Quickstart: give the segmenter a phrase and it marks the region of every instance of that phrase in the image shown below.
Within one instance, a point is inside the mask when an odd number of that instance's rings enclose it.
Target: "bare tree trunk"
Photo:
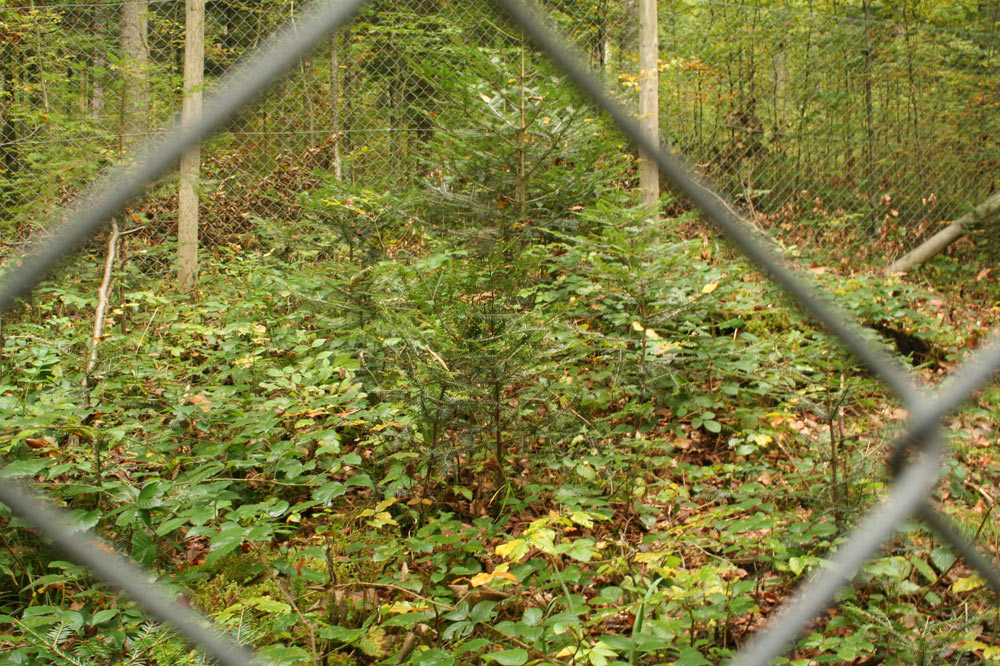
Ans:
[[[0,174],[12,180],[18,166],[17,145],[18,133],[15,121],[10,111],[15,100],[15,88],[14,61],[16,57],[13,47],[5,43],[0,43]],[[6,194],[6,185],[0,191],[0,195]]]
[[[105,108],[105,70],[107,66],[107,59],[103,49],[103,40],[107,31],[106,19],[103,6],[94,5],[91,29],[96,45],[94,53],[90,60],[90,81],[89,110],[92,118],[98,120],[103,117]]]
[[[872,88],[873,84],[872,78],[873,44],[871,33],[871,12],[869,0],[864,1],[864,95],[866,131],[865,154],[866,186],[870,217],[874,233],[878,221],[877,202],[877,195],[874,168],[874,133]]]
[[[120,148],[124,151],[148,130],[148,114],[150,97],[147,73],[149,61],[149,52],[147,40],[147,0],[135,0],[121,4],[121,48],[123,61],[122,68],[124,83],[122,95],[120,138]]]
[[[985,201],[971,211],[937,233],[919,246],[896,261],[884,270],[884,274],[904,273],[935,256],[964,234],[968,226],[1000,213],[1000,192],[996,192]]]
[[[655,145],[659,145],[658,74],[657,0],[639,0],[640,27],[639,48],[640,88],[639,119],[643,132]],[[653,157],[640,152],[639,168],[640,188],[640,203],[648,208],[655,216],[657,203],[659,198],[659,178],[658,169]]]
[[[196,144],[185,152],[181,159],[179,183],[178,242],[179,267],[178,274],[178,287],[184,291],[189,291],[195,287],[198,265],[198,185],[200,166],[200,145]],[[185,124],[196,122],[200,118],[202,110],[202,92],[204,72],[204,33],[205,23],[204,0],[186,0],[184,83],[184,95],[181,120]]]
[[[330,36],[330,123],[333,166],[335,179],[339,181],[343,179],[341,152],[341,126],[340,111],[341,97],[340,74],[340,48],[341,32],[339,31]]]

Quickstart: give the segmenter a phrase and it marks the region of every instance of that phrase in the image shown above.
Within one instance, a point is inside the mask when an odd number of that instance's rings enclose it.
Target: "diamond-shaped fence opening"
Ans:
[[[821,246],[834,238],[856,257],[859,250],[877,261],[892,258],[934,232],[940,220],[955,219],[994,190],[997,143],[957,129],[991,125],[990,112],[976,106],[974,89],[985,84],[989,69],[980,68],[961,82],[947,79],[947,63],[997,45],[997,35],[890,23],[858,17],[845,18],[707,1],[665,16],[661,52],[661,84],[665,139],[699,166],[750,219],[792,241]]]
[[[16,256],[0,287],[0,310],[5,310],[68,253],[154,183],[161,182],[187,146],[206,140],[206,242],[242,243],[259,231],[255,219],[327,215],[336,191],[317,200],[301,195],[323,185],[317,169],[354,184],[390,185],[404,177],[435,179],[442,201],[462,216],[463,196],[479,187],[494,193],[501,211],[511,204],[506,180],[450,182],[445,167],[424,160],[426,143],[438,140],[468,146],[509,133],[511,115],[545,113],[539,97],[505,92],[503,72],[519,67],[525,48],[495,48],[479,63],[448,59],[453,39],[494,46],[522,44],[525,36],[602,111],[641,149],[655,156],[662,176],[816,318],[904,403],[911,415],[889,461],[897,476],[884,501],[868,513],[822,573],[809,582],[735,660],[742,664],[762,664],[782,652],[909,515],[921,517],[1000,593],[1000,573],[935,510],[928,496],[943,465],[940,421],[992,377],[1000,362],[1000,345],[993,343],[974,356],[945,387],[930,395],[779,259],[734,209],[785,231],[803,209],[850,226],[861,242],[887,237],[887,222],[905,215],[906,241],[926,231],[927,221],[967,205],[988,189],[988,173],[936,158],[952,138],[930,134],[920,117],[944,88],[917,76],[879,48],[878,31],[910,31],[910,27],[846,20],[831,27],[830,19],[706,2],[671,17],[673,34],[690,31],[722,36],[735,29],[761,30],[760,52],[685,53],[668,38],[661,46],[666,108],[668,144],[691,156],[695,169],[716,181],[732,205],[697,180],[677,158],[651,144],[616,98],[629,98],[636,67],[623,44],[632,40],[629,16],[609,9],[597,16],[575,15],[555,2],[548,27],[519,0],[495,0],[512,21],[506,23],[483,4],[391,3],[354,1],[319,3],[287,22],[272,39],[262,37],[276,27],[264,3],[225,2],[210,16],[207,67],[216,93],[197,124],[156,132],[170,112],[179,64],[171,60],[182,34],[183,4],[174,0],[149,0],[139,65],[115,57],[132,3],[14,8],[5,15],[4,58],[19,44],[21,86],[4,85],[5,109],[22,103],[20,113],[5,112],[3,119],[3,228],[31,232],[34,220],[53,216],[98,169],[128,156],[135,164],[115,173],[71,214],[66,224],[44,230],[25,256]],[[0,479],[0,499],[66,551],[223,664],[254,664],[252,655],[204,625],[204,620],[148,580],[151,575],[113,554],[17,482]],[[132,255],[145,259],[172,229],[175,210],[155,186],[150,197],[128,209],[126,220],[139,226]],[[841,96],[814,96],[816,73],[791,71],[791,48],[815,52],[816,66],[842,69]],[[912,135],[889,137],[876,129],[876,114],[912,112]],[[547,115],[538,136],[565,150],[583,138]],[[86,86],[85,108],[56,108],[59,86]],[[42,34],[56,24],[79,33],[79,51],[69,52]],[[56,144],[72,169],[49,175],[42,147]],[[945,57],[937,32],[913,36],[914,49]],[[442,86],[434,71],[465,66],[468,73],[460,86]],[[475,104],[488,110],[465,129],[442,131]],[[797,126],[767,124],[787,108],[802,109]],[[582,58],[573,57],[552,35],[553,25],[565,31]],[[399,50],[401,32],[423,39],[419,49]],[[271,86],[249,114],[238,113]],[[137,150],[147,138],[163,133],[147,149]],[[588,113],[567,100],[568,114]],[[90,167],[81,166],[80,154],[94,155]],[[72,117],[77,135],[62,134]],[[747,89],[734,89],[733,80],[754,84]],[[242,55],[246,64],[223,74]],[[305,57],[312,45],[320,45],[320,55]],[[613,96],[602,87],[601,79],[615,85]],[[358,19],[331,38],[358,11]],[[104,30],[114,20],[123,30]]]

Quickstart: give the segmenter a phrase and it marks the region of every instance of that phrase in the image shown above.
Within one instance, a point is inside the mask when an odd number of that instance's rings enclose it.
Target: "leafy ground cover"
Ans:
[[[724,662],[846,535],[861,512],[878,500],[888,480],[882,464],[893,426],[906,415],[758,273],[681,214],[650,225],[622,195],[605,195],[544,229],[493,228],[492,233],[443,232],[384,195],[330,191],[315,196],[335,213],[285,226],[259,219],[257,237],[204,267],[197,303],[181,297],[126,265],[118,271],[113,310],[94,373],[85,370],[94,311],[97,257],[81,256],[3,321],[0,366],[0,445],[7,475],[30,479],[67,507],[81,527],[93,528],[274,663],[555,664],[708,664]],[[788,663],[969,663],[997,658],[995,611],[978,578],[916,521],[905,528],[788,655]],[[12,664],[200,664],[199,655],[44,543],[30,527],[5,512],[0,519],[0,661]],[[804,271],[884,343],[907,353],[929,382],[935,381],[975,342],[966,326],[970,306],[925,286],[833,272],[795,256]],[[994,551],[1000,538],[991,516],[1000,487],[993,433],[998,390],[988,388],[950,424],[954,454],[937,495],[949,512]]]

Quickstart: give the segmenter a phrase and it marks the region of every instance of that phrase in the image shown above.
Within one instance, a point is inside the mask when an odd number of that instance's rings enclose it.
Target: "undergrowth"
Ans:
[[[779,602],[819,567],[890,482],[881,466],[892,427],[906,416],[882,390],[757,272],[705,237],[684,235],[687,219],[650,223],[614,196],[579,209],[569,222],[516,237],[457,242],[369,195],[362,203],[381,215],[377,234],[354,223],[375,218],[361,213],[338,235],[324,216],[300,222],[292,239],[278,222],[259,221],[256,241],[204,266],[197,302],[190,302],[125,265],[118,268],[114,306],[95,372],[84,380],[99,257],[83,256],[3,319],[0,365],[0,444],[6,476],[32,480],[68,509],[81,528],[93,528],[274,663],[579,664],[719,664],[759,629]],[[977,578],[919,523],[909,523],[790,654],[789,663],[934,663],[953,658],[991,659],[997,655],[993,613]],[[5,511],[0,518],[0,660],[6,664],[195,664],[203,657],[48,546],[30,527]],[[813,271],[813,278],[890,349],[898,343],[884,328],[921,338],[933,352],[911,359],[930,380],[964,345],[939,296],[910,285]],[[998,395],[989,389],[954,422],[956,456],[937,494],[958,520],[994,548],[1000,536],[989,519],[998,477],[989,434]]]

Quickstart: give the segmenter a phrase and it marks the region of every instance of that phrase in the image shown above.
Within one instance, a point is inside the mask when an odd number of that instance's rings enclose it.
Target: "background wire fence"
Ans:
[[[967,31],[882,22],[866,16],[828,16],[710,1],[672,6],[661,12],[660,76],[662,141],[685,154],[748,217],[788,242],[824,246],[834,236],[848,258],[890,259],[984,199],[995,187],[1000,148],[995,140],[1000,116],[986,91],[997,84],[994,62],[1000,37],[978,25]],[[412,186],[434,175],[428,144],[457,133],[493,131],[469,122],[480,96],[443,89],[435,72],[458,65],[450,47],[457,40],[486,45],[519,39],[478,3],[408,2],[371,4],[352,26],[319,48],[208,146],[202,171],[203,245],[211,250],[246,241],[260,218],[293,221],[303,214],[301,193],[315,189],[320,175],[332,173],[375,192]],[[184,10],[181,0],[10,7],[2,11],[0,118],[0,252],[27,239],[103,167],[121,158],[129,147],[163,129],[179,106]],[[636,23],[629,3],[553,3],[542,3],[595,71],[600,71],[624,102],[637,98]],[[213,81],[297,10],[294,0],[224,0],[207,6],[206,75]],[[166,182],[133,219],[146,230],[130,238],[126,255],[139,260],[147,273],[166,271],[170,254],[156,251],[177,229],[173,184]],[[145,18],[142,48],[124,56],[125,8],[134,4]],[[516,70],[516,63],[481,63],[469,86],[486,91],[502,89],[499,73]],[[137,80],[141,86],[137,105],[125,99]]]
[[[325,63],[322,55],[301,63],[251,114],[244,114],[209,144],[211,157],[205,190],[212,237],[220,245],[254,234],[256,214],[293,220],[302,197],[319,179],[316,170],[339,172],[341,178],[373,187],[405,182],[407,178],[438,179],[442,194],[455,193],[439,166],[422,160],[424,144],[433,140],[449,114],[465,114],[465,107],[455,101],[480,99],[505,123],[513,103],[484,91],[504,85],[495,79],[511,65],[494,60],[472,67],[470,76],[482,85],[468,84],[452,90],[435,90],[434,68],[455,36],[482,44],[487,39],[509,45],[523,43],[523,36],[490,15],[472,11],[482,7],[463,4],[457,14],[423,9],[441,9],[436,3],[415,2],[398,22],[398,5],[393,10],[376,3],[338,39],[330,40]],[[1000,363],[1000,345],[990,344],[936,395],[926,395],[898,365],[859,337],[857,329],[784,268],[715,195],[696,183],[676,160],[660,152],[657,161],[665,178],[689,198],[749,256],[831,330],[864,365],[883,380],[911,410],[906,432],[896,442],[894,462],[911,455],[919,457],[901,470],[887,500],[870,514],[833,559],[833,566],[809,584],[770,628],[737,659],[747,664],[763,663],[780,652],[803,625],[833,599],[836,590],[846,583],[857,565],[873,553],[908,514],[917,513],[1000,590],[1000,576],[928,503],[927,494],[941,468],[940,439],[934,433],[941,418],[992,376]],[[8,39],[6,48],[19,43],[27,52],[16,61],[24,66],[18,71],[28,84],[14,85],[17,76],[5,79],[5,95],[21,95],[31,103],[12,113],[6,105],[4,154],[6,229],[30,227],[26,220],[41,216],[43,207],[27,213],[35,204],[24,185],[42,174],[44,146],[70,146],[83,151],[79,144],[55,135],[58,120],[67,121],[82,109],[54,109],[54,85],[88,85],[90,119],[77,128],[95,138],[89,149],[98,163],[115,161],[136,141],[135,118],[128,115],[127,103],[118,117],[104,113],[115,86],[110,79],[99,83],[101,57],[108,57],[108,72],[115,68],[111,59],[99,47],[87,54],[46,53],[40,10],[16,10],[19,40]],[[736,81],[754,81],[753,73],[735,67],[741,61],[730,52],[728,59],[733,85],[727,98],[730,107],[712,108],[712,116],[694,114],[692,139],[671,131],[671,143],[683,147],[685,140],[698,140],[691,156],[698,169],[708,171],[723,183],[723,191],[738,192],[745,206],[758,215],[767,215],[769,196],[793,206],[794,196],[812,195],[828,176],[821,167],[830,166],[804,149],[779,151],[772,145],[793,137],[781,131],[780,119],[770,135],[762,119],[768,117],[763,95],[752,91],[737,94]],[[918,184],[891,190],[887,174],[903,173],[902,168],[874,172],[876,147],[880,145],[873,132],[877,98],[872,78],[863,85],[865,142],[862,175],[827,197],[842,196],[842,202],[827,204],[819,193],[818,211],[837,205],[837,215],[854,216],[858,227],[882,238],[890,235],[877,226],[904,216],[902,203],[884,212],[880,207],[921,195],[921,206],[962,206],[961,197],[974,197],[986,177],[974,169],[953,178],[954,190],[929,179],[925,184],[939,189],[923,196]],[[607,39],[611,30],[574,27],[577,16],[557,14],[556,22],[576,38],[576,47],[589,56],[589,67],[599,70],[618,60],[617,80],[622,83],[615,93],[628,101],[634,67],[630,37],[619,37],[617,45]],[[642,137],[626,113],[599,90],[595,81],[553,43],[545,30],[531,23],[523,8],[511,0],[497,3],[513,13],[537,43],[604,109],[636,144],[644,147]],[[63,529],[53,515],[33,511],[34,498],[27,497],[10,481],[0,483],[5,501],[86,562],[101,557],[100,550]],[[48,163],[47,180],[39,187],[51,208],[66,202],[93,170],[75,162],[82,156],[73,152],[72,163],[59,173],[58,162]],[[131,212],[132,220],[150,230],[142,241],[154,245],[172,214],[166,195],[157,194]],[[786,85],[781,51],[771,53],[773,117],[781,119],[781,103],[785,109],[805,108],[802,119],[824,117],[804,102],[797,107]],[[826,155],[831,160],[841,159],[841,171],[851,175],[846,160],[857,159],[857,126],[846,129],[827,120],[826,140],[842,135]],[[153,596],[142,602],[160,617],[186,629],[188,637],[208,649],[215,638],[198,632],[195,620]],[[146,39],[151,45],[161,30],[165,44],[177,39],[178,4],[150,3],[150,12],[162,12]],[[0,307],[7,307],[15,294],[39,278],[30,263],[14,268],[0,291]],[[427,47],[417,53],[393,53],[395,30],[427,30]],[[103,567],[103,575],[139,595],[144,584],[137,573],[111,565]],[[224,69],[227,59],[252,45],[241,43],[250,37],[228,24],[224,34],[233,43],[214,52]],[[113,207],[103,201],[79,213],[60,232],[82,233],[103,207]],[[149,104],[131,107],[148,113],[158,122],[169,113],[170,103],[157,101],[150,75]],[[213,128],[206,121],[196,133],[174,133],[167,147],[178,150]],[[218,642],[212,652],[222,663],[247,663],[246,655]],[[821,124],[806,126],[805,119],[795,136],[801,141],[816,139]],[[743,10],[728,5],[701,5],[712,18]],[[262,67],[230,85],[264,85]],[[601,15],[629,36],[627,15]],[[686,99],[690,112],[708,101],[699,96],[687,98],[677,91],[679,109]],[[168,82],[175,63],[158,63],[151,46],[148,68],[162,66]],[[913,101],[914,141],[927,142]],[[297,36],[294,24],[274,48],[290,48]],[[335,10],[320,8],[310,19],[324,16],[330,25],[337,25]],[[845,23],[844,43],[858,37],[856,23]],[[471,127],[468,132],[490,136],[496,129],[489,124]],[[784,198],[774,193],[792,177],[796,187]],[[52,246],[37,255],[55,257],[70,248]],[[59,11],[75,16],[94,6],[62,7]],[[893,146],[902,156],[903,134],[883,146]],[[870,48],[874,24],[862,24]],[[777,165],[795,161],[796,171],[783,172]],[[49,63],[65,68],[47,75]],[[326,108],[324,129],[317,110]],[[862,67],[869,74],[875,65],[871,60]],[[231,206],[222,211],[214,209],[220,201]],[[758,62],[759,53],[740,65]],[[676,17],[673,26],[679,30],[684,21]],[[809,30],[807,42],[821,37]],[[128,186],[125,177],[110,184]],[[94,26],[93,15],[80,24]],[[984,116],[976,121],[986,126],[991,120]],[[40,104],[42,112],[26,112]],[[779,22],[773,29],[788,32]],[[523,115],[527,98],[520,99]]]

